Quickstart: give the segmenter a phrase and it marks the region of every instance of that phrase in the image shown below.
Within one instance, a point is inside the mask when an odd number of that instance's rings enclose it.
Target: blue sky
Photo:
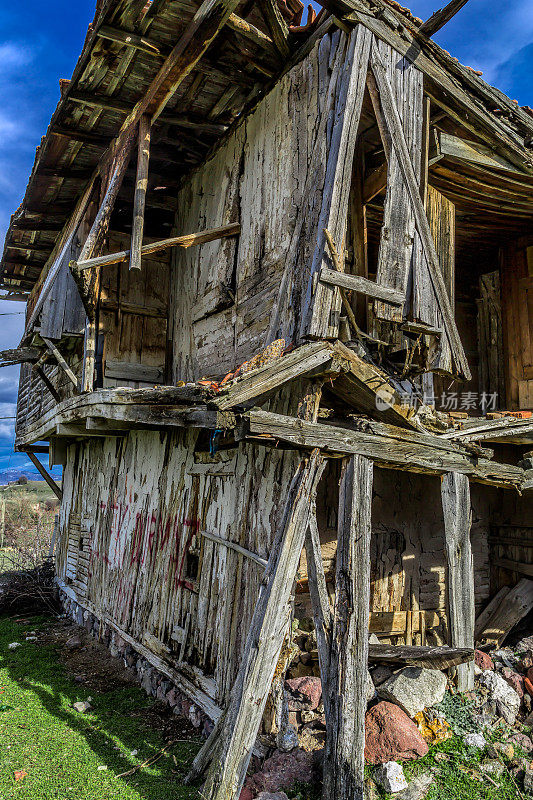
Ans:
[[[51,4],[36,0],[19,3],[0,0],[0,243],[4,239],[10,216],[20,203],[33,162],[36,148],[59,98],[59,79],[70,77],[94,12],[95,0],[56,0]],[[533,105],[533,2],[529,0],[508,0],[497,5],[491,0],[470,0],[454,19],[434,39],[465,64],[484,71],[484,79],[500,88],[523,105]],[[24,317],[20,314],[5,316],[22,310],[23,304],[0,301],[0,349],[17,346],[22,332]],[[18,368],[7,368],[0,371],[0,418],[14,414],[18,377]],[[13,426],[11,421],[0,419],[0,471],[8,466],[25,466],[29,463],[22,454],[12,455]],[[412,12],[424,19],[444,4],[445,0],[413,0],[410,5]]]

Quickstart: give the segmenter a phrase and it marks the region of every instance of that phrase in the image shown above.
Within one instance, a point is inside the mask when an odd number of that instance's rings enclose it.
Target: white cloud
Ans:
[[[0,77],[3,77],[11,72],[29,64],[33,59],[35,54],[29,46],[21,43],[7,41],[0,44]]]

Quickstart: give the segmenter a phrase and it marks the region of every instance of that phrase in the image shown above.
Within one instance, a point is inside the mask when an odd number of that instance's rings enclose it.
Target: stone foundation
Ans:
[[[65,614],[77,624],[85,629],[92,636],[104,644],[109,650],[111,657],[122,659],[124,666],[136,675],[140,685],[148,695],[171,707],[175,714],[185,717],[205,737],[209,736],[214,726],[213,721],[163,674],[158,671],[150,662],[136,651],[131,645],[124,641],[116,631],[107,624],[103,622],[94,614],[87,610],[60,590],[60,602]]]

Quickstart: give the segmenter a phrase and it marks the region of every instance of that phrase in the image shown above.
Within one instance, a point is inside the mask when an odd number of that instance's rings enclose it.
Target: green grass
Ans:
[[[167,755],[130,777],[118,778],[119,774],[158,754],[165,745],[160,731],[151,728],[139,710],[154,704],[140,688],[109,688],[108,692],[98,693],[74,682],[62,667],[59,654],[54,647],[24,641],[23,631],[37,629],[45,622],[37,620],[22,626],[10,619],[0,618],[0,798],[26,800],[177,800],[199,798],[196,790],[181,785],[181,778],[201,744],[197,741],[183,740],[170,747]],[[81,715],[72,708],[72,703],[92,697],[93,712]],[[15,781],[15,771],[23,771],[28,774],[23,780]],[[10,651],[8,644],[15,641],[22,642],[21,647]]]

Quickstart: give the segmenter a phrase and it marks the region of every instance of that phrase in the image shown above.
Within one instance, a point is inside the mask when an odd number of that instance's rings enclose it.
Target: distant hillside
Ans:
[[[4,470],[0,470],[0,487],[18,481],[21,477],[25,477],[30,481],[39,483],[44,482],[37,470],[31,467],[22,469],[20,468],[12,468]],[[61,468],[54,468],[48,472],[57,480],[61,480]]]

